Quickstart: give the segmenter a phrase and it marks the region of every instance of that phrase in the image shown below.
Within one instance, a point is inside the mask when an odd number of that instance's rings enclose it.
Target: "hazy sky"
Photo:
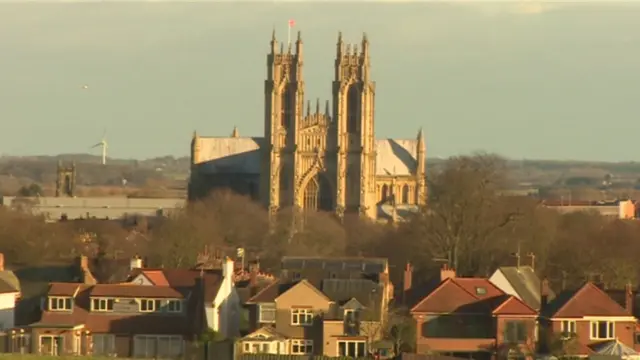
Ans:
[[[424,127],[429,156],[446,156],[484,149],[513,158],[608,160],[640,160],[635,148],[640,136],[640,4],[561,4],[525,2],[519,4],[463,3],[398,4],[382,3],[128,3],[0,4],[0,153],[19,155],[89,152],[88,147],[99,141],[106,127],[111,156],[141,158],[165,155],[187,155],[193,130],[203,135],[227,136],[236,124],[241,134],[259,136],[263,133],[263,92],[268,44],[274,24],[281,39],[286,41],[287,19],[293,18],[305,41],[306,96],[312,99],[330,97],[337,32],[341,29],[346,39],[358,43],[364,30],[369,34],[374,78],[377,82],[376,127],[377,137],[413,138],[419,127]]]

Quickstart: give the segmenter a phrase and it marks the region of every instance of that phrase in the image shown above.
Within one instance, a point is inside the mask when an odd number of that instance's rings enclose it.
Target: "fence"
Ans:
[[[343,357],[315,356],[311,355],[285,355],[263,354],[244,354],[238,356],[236,360],[366,360],[371,360],[371,358],[363,357],[361,358]]]

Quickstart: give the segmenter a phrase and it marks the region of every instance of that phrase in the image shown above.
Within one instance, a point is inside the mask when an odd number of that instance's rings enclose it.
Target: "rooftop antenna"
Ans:
[[[107,154],[108,144],[106,138],[106,128],[103,133],[102,140],[96,144],[91,147],[92,148],[101,147],[101,163],[102,165],[106,165]]]

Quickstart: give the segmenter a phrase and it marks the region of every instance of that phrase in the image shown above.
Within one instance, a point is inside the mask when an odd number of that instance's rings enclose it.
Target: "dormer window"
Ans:
[[[153,312],[157,311],[160,307],[160,300],[148,299],[141,299],[140,302],[140,311],[143,312]]]
[[[357,309],[345,309],[344,312],[344,321],[347,322],[355,322],[359,320],[359,313]]]
[[[475,287],[476,295],[486,295],[487,293],[487,289],[484,287]]]
[[[108,311],[113,311],[114,307],[115,299],[107,298],[93,298],[92,301],[91,306],[91,310],[94,311],[101,311],[105,312]]]
[[[182,302],[179,300],[168,300],[167,305],[167,310],[168,312],[177,313],[182,312],[182,307],[181,309]]]
[[[52,311],[71,311],[72,309],[72,298],[70,297],[49,297],[49,310]]]

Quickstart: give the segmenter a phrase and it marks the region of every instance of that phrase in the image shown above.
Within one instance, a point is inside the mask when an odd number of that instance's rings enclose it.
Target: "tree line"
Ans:
[[[490,154],[452,157],[428,176],[429,205],[404,222],[393,224],[380,224],[350,214],[340,221],[332,213],[313,213],[304,215],[304,226],[294,225],[294,212],[288,209],[281,210],[275,222],[261,205],[228,191],[214,192],[207,200],[191,203],[158,222],[139,221],[135,226],[126,228],[116,222],[89,220],[46,224],[39,217],[0,208],[0,250],[5,254],[6,262],[22,266],[56,261],[80,254],[102,259],[127,258],[137,254],[146,258],[149,266],[188,267],[195,264],[198,253],[205,248],[215,249],[232,256],[239,247],[244,248],[248,260],[259,259],[263,269],[277,269],[283,255],[384,257],[390,260],[392,281],[400,283],[405,263],[411,262],[416,270],[416,278],[427,278],[446,262],[462,276],[488,276],[499,266],[514,264],[519,253],[522,264],[535,259],[535,271],[549,279],[554,287],[575,287],[584,281],[596,277],[611,288],[621,288],[628,282],[637,283],[640,264],[633,260],[640,251],[640,222],[601,217],[598,213],[573,213],[564,215],[543,206],[535,198],[505,195],[500,191],[509,185],[509,172],[504,159]]]

